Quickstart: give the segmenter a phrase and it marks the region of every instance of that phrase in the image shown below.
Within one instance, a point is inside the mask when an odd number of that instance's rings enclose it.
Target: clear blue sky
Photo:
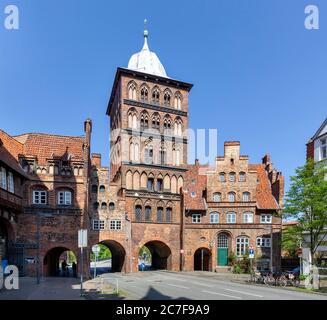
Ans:
[[[223,153],[223,140],[241,140],[241,153],[250,155],[251,162],[258,162],[265,153],[269,152],[275,165],[288,177],[305,159],[305,144],[326,117],[327,83],[327,0],[271,0],[169,1],[45,0],[0,0],[0,116],[0,127],[12,135],[27,132],[45,132],[68,135],[83,135],[83,120],[91,116],[94,125],[92,151],[103,153],[104,163],[108,165],[109,141],[109,123],[105,111],[117,66],[126,67],[131,54],[142,49],[143,18],[148,18],[150,35],[149,41],[150,49],[157,53],[170,77],[194,83],[190,98],[190,127],[195,128],[218,128],[219,153]],[[20,30],[8,31],[3,26],[4,8],[7,4],[16,4],[20,10]],[[317,4],[320,10],[320,30],[307,31],[304,27],[304,7],[309,4]]]

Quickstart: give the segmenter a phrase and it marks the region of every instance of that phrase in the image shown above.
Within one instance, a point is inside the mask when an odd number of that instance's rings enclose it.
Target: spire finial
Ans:
[[[146,29],[147,21],[148,23],[147,19],[144,19],[144,37],[147,38],[148,36],[148,30]]]

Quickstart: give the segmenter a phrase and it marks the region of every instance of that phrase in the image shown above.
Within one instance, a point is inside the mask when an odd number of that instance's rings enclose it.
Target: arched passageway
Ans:
[[[46,276],[76,276],[77,266],[77,262],[75,254],[66,247],[55,247],[48,251],[45,256],[43,260],[43,274]],[[75,263],[76,269],[74,266]]]
[[[170,248],[164,243],[160,241],[154,240],[156,241],[150,241],[145,244],[140,250],[139,255],[139,270],[171,270],[172,266],[172,254]],[[147,252],[149,253],[150,257],[146,256]]]
[[[194,270],[197,271],[210,271],[211,261],[211,253],[209,249],[205,248],[200,248],[196,250],[194,254]]]
[[[119,242],[112,240],[105,240],[99,243],[99,244],[108,248],[110,252],[108,256],[104,258],[109,262],[107,266],[105,271],[110,272],[122,272],[124,266],[126,253],[124,248]],[[97,269],[102,267],[101,266],[101,258],[98,262]]]

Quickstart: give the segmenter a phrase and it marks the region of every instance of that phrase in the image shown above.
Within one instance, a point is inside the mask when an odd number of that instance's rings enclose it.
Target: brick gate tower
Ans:
[[[125,265],[125,271],[137,271],[137,264],[140,248],[146,246],[152,254],[152,267],[158,269],[179,270],[180,264],[180,240],[182,212],[181,202],[181,191],[185,178],[187,159],[188,96],[193,84],[187,83],[173,79],[167,76],[166,71],[155,53],[150,51],[148,45],[148,31],[144,30],[144,44],[142,50],[131,57],[128,64],[128,68],[118,68],[116,74],[106,114],[110,117],[110,186],[114,186],[117,191],[117,197],[124,199],[125,207],[125,224],[126,242],[123,246],[126,252]]]

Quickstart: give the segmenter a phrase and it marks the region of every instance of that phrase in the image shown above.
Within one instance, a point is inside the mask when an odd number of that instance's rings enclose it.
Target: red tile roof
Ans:
[[[23,149],[23,145],[7,134],[7,133],[0,129],[0,160],[9,167],[15,171],[19,174],[26,177],[25,173],[19,164],[18,159],[18,155],[22,153]]]
[[[71,160],[83,160],[83,148],[85,141],[85,137],[83,136],[78,137],[70,136],[64,136],[47,134],[35,133],[29,133],[18,136],[14,136],[15,139],[23,144],[23,151],[24,155],[29,156],[33,156],[37,157],[38,164],[43,165],[47,164],[47,159],[55,157],[65,157],[71,155]]]
[[[249,169],[258,171],[257,172],[257,176],[258,182],[256,190],[257,206],[258,209],[265,209],[276,210],[280,209],[280,208],[277,202],[272,193],[272,191],[271,184],[269,180],[265,169],[265,165],[261,164],[257,164],[255,165],[249,165]]]

